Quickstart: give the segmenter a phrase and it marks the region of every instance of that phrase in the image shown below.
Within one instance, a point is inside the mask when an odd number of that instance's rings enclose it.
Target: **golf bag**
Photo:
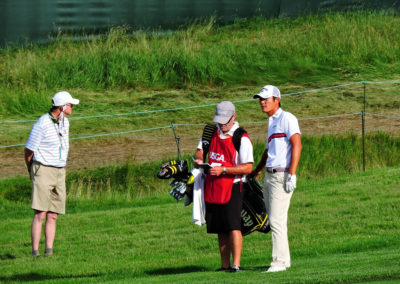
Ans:
[[[269,222],[263,198],[263,189],[261,184],[254,178],[248,178],[247,183],[243,183],[244,194],[242,212],[241,210],[242,235],[244,236],[256,231],[264,233],[268,233],[270,230]],[[161,179],[174,179],[169,183],[172,188],[169,193],[178,201],[180,201],[185,197],[184,205],[187,206],[192,203],[193,197],[193,191],[194,177],[188,169],[187,161],[183,160],[171,161],[163,164],[157,176]],[[204,161],[208,152],[210,142],[216,126],[212,124],[207,124],[204,129],[202,137]],[[244,129],[240,128],[233,134],[233,142],[236,150],[239,152],[242,134],[246,133]]]
[[[157,177],[161,179],[167,179],[174,178],[170,181],[170,185],[172,188],[169,193],[173,197],[178,201],[181,201],[185,196],[185,207],[192,203],[193,195],[193,190],[194,178],[192,174],[188,170],[188,165],[186,160],[181,160],[177,161],[173,160],[162,165]]]
[[[243,236],[250,234],[254,231],[258,231],[263,233],[267,233],[270,231],[270,227],[268,218],[263,197],[263,188],[261,184],[254,178],[247,178],[247,183],[243,183],[244,196],[243,199],[243,205],[241,213],[241,230]]]

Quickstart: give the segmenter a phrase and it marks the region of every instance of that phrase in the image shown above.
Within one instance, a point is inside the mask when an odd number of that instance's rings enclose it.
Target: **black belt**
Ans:
[[[278,168],[266,167],[266,171],[269,173],[284,172],[288,172],[289,170],[289,168]]]
[[[36,161],[34,161],[32,162],[38,164],[42,166],[55,168],[60,169],[65,168],[63,167],[59,167],[48,165],[46,165]]]

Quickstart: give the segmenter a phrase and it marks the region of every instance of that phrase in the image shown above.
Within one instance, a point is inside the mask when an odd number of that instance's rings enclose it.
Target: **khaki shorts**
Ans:
[[[31,208],[34,210],[49,212],[48,211],[61,214],[65,214],[66,191],[65,182],[65,168],[59,168],[46,166],[36,162],[33,162],[31,169],[32,192],[31,199]]]

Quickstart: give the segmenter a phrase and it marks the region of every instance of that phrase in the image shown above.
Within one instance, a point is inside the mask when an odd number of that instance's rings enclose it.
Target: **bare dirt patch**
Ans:
[[[169,158],[177,158],[177,150],[176,143],[171,131],[170,135],[154,137],[92,138],[91,139],[71,141],[70,152],[68,160],[68,171],[90,169],[101,166],[116,165],[130,162],[137,163],[143,163],[151,161],[163,161]],[[350,132],[361,134],[361,115],[338,118],[331,118],[315,120],[300,120],[300,125],[302,132],[306,135],[339,134]],[[20,175],[27,175],[27,172],[24,161],[23,147],[0,149],[0,177],[10,177]],[[372,131],[384,131],[396,135],[400,135],[400,119],[389,119],[384,117],[366,116],[365,123],[367,132]],[[192,129],[183,129],[176,134],[181,137],[180,142],[182,154],[190,154],[194,153],[199,139],[201,135],[201,128],[194,128]],[[267,123],[251,124],[241,124],[248,132],[253,141],[265,141]]]

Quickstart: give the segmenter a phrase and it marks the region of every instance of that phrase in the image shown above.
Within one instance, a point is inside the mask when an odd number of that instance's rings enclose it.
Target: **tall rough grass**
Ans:
[[[163,161],[144,164],[128,164],[117,166],[102,167],[97,169],[73,172],[69,173],[67,178],[68,198],[79,200],[100,200],[104,199],[129,200],[156,195],[162,192],[166,193],[170,189],[166,180],[157,179],[156,175]],[[302,138],[303,149],[297,174],[299,182],[303,180],[312,180],[330,176],[334,177],[362,171],[362,140],[358,135],[331,136],[306,136]],[[400,165],[400,138],[383,133],[379,133],[366,136],[366,170],[396,166]],[[0,179],[0,199],[24,202],[30,198],[30,181],[26,178]],[[255,161],[257,164],[264,150],[264,144],[257,143],[254,148]],[[184,157],[190,162],[190,156]],[[258,179],[262,181],[262,176]]]
[[[68,177],[69,196],[74,199],[99,199],[103,198],[108,199],[118,199],[129,200],[151,196],[160,192],[164,182],[156,178],[156,175],[159,170],[161,164],[157,163],[148,163],[140,165],[128,164],[117,166],[113,166],[105,167],[94,170],[88,170],[84,172],[73,172]]]
[[[257,18],[241,21],[229,26],[218,27],[213,19],[207,22],[190,26],[172,33],[133,31],[126,27],[112,28],[105,37],[93,37],[77,42],[66,35],[60,35],[53,43],[46,46],[32,46],[15,49],[0,49],[0,92],[1,100],[15,105],[24,104],[25,97],[36,96],[44,91],[52,92],[59,89],[82,88],[90,90],[100,90],[118,88],[184,88],[196,85],[218,85],[233,84],[238,85],[259,84],[269,80],[277,83],[304,82],[343,80],[359,80],[386,76],[391,78],[400,71],[399,57],[400,53],[400,19],[394,16],[373,12],[357,12],[345,14],[339,13],[280,20]]]

